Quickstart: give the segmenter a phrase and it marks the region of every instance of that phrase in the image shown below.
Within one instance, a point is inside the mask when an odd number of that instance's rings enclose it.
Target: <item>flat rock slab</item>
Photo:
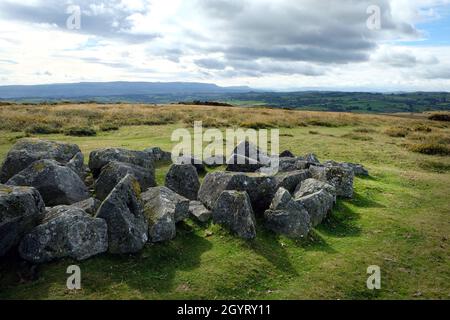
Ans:
[[[42,223],[36,227],[28,234],[23,239],[20,244],[19,249],[20,256],[24,259],[33,263],[42,263],[51,261],[56,259],[68,257],[78,260],[84,260],[93,256],[107,251],[108,247],[108,238],[106,221],[102,219],[94,218],[81,209],[70,206],[60,206],[49,209]]]
[[[96,181],[94,186],[95,190],[95,194],[98,199],[104,200],[114,188],[117,184],[120,181],[128,174],[132,175],[136,178],[140,185],[142,190],[146,190],[147,188],[156,186],[154,169],[150,169],[127,163],[122,162],[112,161],[106,165],[101,169],[101,173]]]
[[[103,202],[98,211],[96,217],[106,220],[108,227],[109,252],[118,254],[133,253],[140,251],[148,240],[148,226],[147,221],[144,215],[143,204],[141,198],[141,192],[139,182],[131,175],[126,175],[117,185],[110,194]]]
[[[56,161],[44,159],[35,162],[17,174],[7,181],[7,185],[22,186],[29,186],[34,187],[39,191],[47,206],[65,205],[69,205],[89,198],[89,193],[87,188],[82,180],[74,171],[67,167],[62,165]]]
[[[0,182],[4,183],[12,177],[36,161],[44,159],[54,160],[63,165],[68,164],[77,154],[81,152],[78,146],[74,144],[26,138],[18,141],[11,149],[8,153],[0,171]],[[82,171],[82,164],[75,159],[71,166],[77,172]]]
[[[214,223],[219,224],[227,228],[233,232],[239,237],[245,239],[254,239],[256,236],[256,223],[249,196],[246,192],[234,191],[223,191],[219,197],[212,212],[213,219]]]
[[[9,250],[18,245],[23,236],[34,228],[43,218],[45,214],[45,204],[39,193],[35,188],[27,187],[22,187],[8,186],[0,184],[0,257],[6,254]]]

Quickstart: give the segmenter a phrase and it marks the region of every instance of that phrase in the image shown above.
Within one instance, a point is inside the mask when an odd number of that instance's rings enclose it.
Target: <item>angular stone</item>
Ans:
[[[61,164],[64,165],[71,161],[80,151],[79,146],[72,144],[26,138],[28,139],[22,139],[17,142],[8,153],[0,171],[0,182],[4,183],[12,177],[29,166],[37,160],[48,159],[55,160]]]
[[[246,158],[252,159],[266,166],[270,164],[270,156],[269,156],[263,151],[254,144],[246,140],[239,143],[235,148],[232,153],[232,155],[237,155]]]
[[[97,211],[101,204],[101,201],[92,197],[85,200],[72,204],[71,206],[79,208],[83,210],[87,213],[92,216],[95,216]]]
[[[58,163],[57,161],[44,159],[35,162],[11,178],[7,183],[8,185],[23,186],[29,186],[34,187],[38,190],[47,206],[65,205],[69,205],[89,198],[89,193],[87,188],[79,176],[71,169]]]
[[[22,258],[33,263],[43,263],[56,259],[68,257],[78,260],[84,260],[93,256],[107,251],[108,247],[108,242],[107,225],[105,220],[91,217],[81,209],[70,206],[60,206],[49,209],[44,219],[43,223],[36,227],[28,234],[22,240],[19,247],[19,252]]]
[[[291,151],[287,150],[283,151],[282,153],[280,153],[279,157],[282,158],[295,158],[295,156]]]
[[[309,168],[311,164],[302,158],[290,158],[282,157],[284,158],[279,158],[279,172],[288,172],[307,169]]]
[[[301,238],[307,236],[311,228],[311,222],[309,214],[302,205],[294,201],[290,193],[285,188],[280,188],[275,195],[273,199],[270,208],[264,213],[265,224],[268,229],[280,234],[282,234],[294,238]]]
[[[127,175],[116,186],[102,204],[98,210],[96,217],[101,218],[106,220],[108,227],[109,252],[121,254],[128,253],[134,253],[140,251],[148,240],[148,225],[144,213],[139,182],[131,175]]]
[[[179,165],[175,164],[170,167],[169,171],[166,176],[165,181],[165,186],[182,196],[190,200],[196,200],[198,192],[200,185],[198,174],[195,167],[191,164],[187,164]]]
[[[311,177],[311,173],[307,170],[295,170],[297,171],[284,172],[280,172],[278,173],[274,176],[276,184],[276,189],[283,188],[287,190],[288,192],[293,193],[299,184],[303,181]]]
[[[205,207],[200,201],[191,201],[189,204],[189,211],[190,215],[200,222],[204,223],[208,222],[211,218],[212,216],[212,212]]]
[[[336,202],[336,188],[333,186],[325,182],[316,179],[310,178],[312,179],[307,179],[297,186],[294,195],[295,198],[300,198],[321,191],[322,189],[326,191],[334,197],[334,202]]]
[[[256,236],[256,223],[254,214],[251,205],[249,196],[246,192],[232,191],[223,191],[216,202],[212,214],[214,223],[219,224],[229,229],[243,239],[254,239]]]
[[[199,159],[193,156],[189,155],[183,155],[175,158],[175,162],[173,164],[183,165],[184,164],[189,164],[193,165],[196,169],[198,174],[201,174],[206,172],[206,168],[204,163]]]
[[[83,181],[86,178],[87,174],[87,169],[85,165],[84,164],[84,157],[82,153],[78,152],[67,164],[66,166],[68,167],[78,174]]]
[[[90,153],[89,162],[89,167],[94,177],[97,178],[100,174],[102,168],[111,162],[114,161],[126,163],[142,167],[149,170],[154,173],[154,164],[153,160],[148,153],[141,151],[137,151],[118,148],[108,148],[106,149],[95,150]]]
[[[303,206],[309,214],[312,225],[314,227],[320,224],[327,215],[332,210],[334,203],[334,197],[323,189],[317,192],[300,198],[295,198],[295,201]]]
[[[354,175],[353,170],[349,168],[345,168],[341,166],[311,166],[309,170],[310,170],[312,177],[318,180],[326,182],[332,185],[336,188],[336,194],[341,197],[348,198],[352,198],[353,194],[353,187]]]
[[[264,166],[263,164],[254,159],[249,158],[245,156],[236,154],[234,154],[230,156],[230,158],[226,161],[227,166],[226,170],[232,172],[256,172],[256,171]]]
[[[368,171],[363,165],[359,164],[343,162],[344,163],[340,163],[333,161],[327,161],[323,164],[326,166],[340,166],[344,168],[353,170],[355,176],[360,176],[365,177],[369,176],[369,172]]]
[[[250,197],[253,208],[257,213],[263,213],[270,205],[270,203],[276,191],[276,182],[274,176],[267,176],[263,174],[255,173],[218,172],[214,172],[206,175],[198,193],[198,199],[209,209],[213,209],[218,198],[223,191],[228,190],[246,191]]]
[[[143,200],[146,206],[150,205],[152,207],[160,207],[164,210],[169,212],[173,214],[175,223],[183,221],[189,217],[189,200],[166,187],[156,187],[150,188],[143,194]]]
[[[150,148],[144,149],[144,153],[145,152],[152,158],[154,162],[166,162],[171,161],[171,153],[169,152],[163,151],[161,148],[157,147],[154,147]]]
[[[121,180],[128,174],[133,175],[138,181],[141,187],[141,190],[146,190],[147,188],[156,186],[154,169],[146,168],[131,164],[127,163],[112,161],[102,168],[101,173],[96,181],[94,186],[97,199],[104,200],[108,196],[111,191],[117,184]]]
[[[8,186],[0,184],[0,258],[12,248],[18,245],[23,236],[40,223],[45,214],[45,204],[39,193],[35,188]]]

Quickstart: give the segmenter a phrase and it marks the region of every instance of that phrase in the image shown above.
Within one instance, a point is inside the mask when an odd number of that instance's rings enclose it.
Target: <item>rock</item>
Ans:
[[[222,225],[229,229],[243,239],[254,239],[256,236],[256,223],[254,214],[251,205],[249,196],[246,192],[232,191],[223,191],[220,195],[215,204],[212,214],[214,223]]]
[[[89,167],[94,177],[97,178],[100,174],[102,168],[111,162],[114,161],[120,162],[142,167],[150,171],[154,174],[154,164],[153,160],[148,153],[141,151],[136,151],[118,148],[109,148],[92,151],[90,154],[89,163]]]
[[[302,158],[290,158],[282,157],[284,158],[279,158],[279,172],[288,172],[292,171],[308,169],[309,168],[311,164]]]
[[[146,190],[147,188],[156,186],[154,169],[150,169],[127,163],[112,161],[102,168],[101,173],[96,181],[94,186],[97,199],[104,200],[108,196],[111,191],[117,184],[121,180],[128,174],[133,175],[138,181],[141,187],[141,190]]]
[[[12,248],[17,246],[24,235],[37,225],[43,218],[45,214],[45,204],[39,193],[35,188],[8,186],[0,184],[0,258]]]
[[[36,227],[28,234],[23,239],[20,244],[19,249],[20,256],[26,260],[35,263],[43,263],[56,259],[68,257],[78,260],[84,260],[93,256],[107,251],[108,247],[108,242],[107,225],[105,220],[91,217],[81,209],[70,206],[59,206],[50,209],[44,218],[43,223]]]
[[[147,202],[154,202],[158,205],[152,204],[150,203],[151,207],[162,206],[166,210],[173,214],[175,223],[183,221],[189,217],[189,200],[166,187],[156,187],[150,188],[143,194],[143,200],[147,207]]]
[[[295,156],[291,151],[287,150],[283,151],[282,153],[280,153],[279,157],[282,158],[295,158]]]
[[[200,183],[198,175],[196,169],[193,165],[187,164],[179,165],[175,164],[170,167],[169,171],[166,176],[165,181],[165,186],[182,196],[190,200],[196,200],[197,198],[198,191],[200,187]]]
[[[310,178],[312,179],[307,179],[297,186],[294,195],[295,198],[300,198],[318,192],[322,189],[326,191],[334,197],[334,202],[336,202],[336,188],[333,186],[325,182],[314,179]]]
[[[149,241],[154,242],[161,242],[173,239],[176,235],[176,223],[181,221],[187,218],[189,213],[189,202],[186,198],[182,197],[166,187],[155,187],[147,190],[147,191],[141,195],[144,203],[144,211],[148,221],[148,225]]]
[[[273,199],[269,210],[266,210],[264,216],[265,220],[265,224],[268,229],[280,234],[282,234],[294,238],[301,238],[307,236],[311,227],[311,222],[309,214],[302,205],[294,201],[290,193],[285,188],[280,188],[275,195]]]
[[[143,151],[148,154],[153,160],[155,162],[166,162],[171,161],[171,153],[169,152],[163,151],[161,148],[157,147],[151,147],[153,148],[148,148]]]
[[[176,157],[175,160],[174,164],[180,164],[178,165],[186,164],[190,164],[194,166],[199,174],[205,173],[206,172],[206,168],[203,162],[199,159],[190,155],[181,155],[183,156]]]
[[[310,153],[305,156],[305,160],[309,163],[311,164],[320,165],[320,162],[318,158],[315,154]]]
[[[133,176],[128,174],[116,186],[102,204],[98,210],[96,217],[101,218],[106,220],[108,227],[109,252],[122,254],[127,253],[134,253],[140,251],[148,240],[148,225],[144,213],[139,182]]]
[[[287,190],[288,192],[293,193],[299,184],[303,181],[311,177],[311,173],[307,170],[295,170],[297,171],[284,172],[280,172],[278,173],[274,176],[276,184],[276,189],[283,188]]]
[[[8,153],[0,171],[0,182],[4,183],[12,177],[36,161],[44,159],[49,159],[57,161],[61,164],[64,165],[71,161],[80,151],[79,147],[77,145],[36,139],[21,139],[16,143]]]
[[[219,166],[225,165],[227,160],[225,156],[221,155],[217,155],[206,158],[204,161],[203,161],[206,166],[212,168],[221,167]]]
[[[214,172],[206,175],[198,193],[198,198],[205,206],[207,208],[211,210],[215,207],[215,203],[223,191],[228,190],[246,191],[250,197],[253,208],[256,213],[263,213],[270,205],[270,203],[276,191],[276,182],[274,177],[258,173],[215,172]]]
[[[252,159],[266,166],[270,164],[270,157],[266,153],[261,150],[254,144],[246,140],[239,143],[235,148],[232,153],[232,155],[237,155],[246,158]]]
[[[343,162],[344,163],[340,163],[333,161],[327,161],[323,164],[326,166],[340,166],[344,168],[353,170],[355,176],[360,176],[365,177],[369,176],[369,172],[368,171],[363,165],[359,164]]]
[[[86,177],[87,175],[87,169],[85,165],[84,164],[84,157],[82,153],[78,152],[67,164],[67,166],[80,176],[80,177],[83,181]]]
[[[311,166],[309,170],[310,170],[312,177],[318,180],[329,183],[335,187],[337,196],[348,198],[352,198],[353,194],[353,186],[354,174],[352,169],[339,166],[330,166]]]
[[[256,171],[264,166],[263,164],[254,159],[246,157],[241,155],[235,154],[234,154],[230,156],[230,158],[226,161],[227,166],[226,170],[232,172],[256,172]]]
[[[71,206],[79,208],[83,210],[87,213],[92,216],[95,216],[97,211],[101,204],[101,201],[92,197],[85,200],[72,204]]]
[[[212,216],[212,212],[205,207],[200,201],[191,201],[189,204],[189,211],[190,215],[200,222],[204,223],[208,222],[211,218]]]
[[[7,181],[7,185],[24,186],[29,186],[34,187],[39,191],[47,206],[65,205],[69,205],[89,198],[89,193],[87,188],[79,176],[71,169],[58,163],[57,161],[44,159],[35,162],[17,174]]]
[[[317,192],[300,198],[295,198],[295,201],[303,206],[309,214],[312,225],[314,227],[320,224],[327,215],[332,210],[334,203],[334,197],[323,189]]]

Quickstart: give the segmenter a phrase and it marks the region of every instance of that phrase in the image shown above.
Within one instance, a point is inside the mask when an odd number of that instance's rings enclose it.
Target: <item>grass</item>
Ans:
[[[39,278],[33,281],[20,282],[17,272],[21,267],[12,256],[0,262],[0,299],[270,299],[450,299],[450,285],[450,228],[448,195],[450,191],[450,157],[411,152],[403,145],[418,141],[409,137],[395,138],[384,134],[386,129],[400,125],[408,129],[420,124],[433,128],[431,135],[445,137],[450,134],[449,126],[437,127],[425,117],[356,115],[283,111],[257,108],[261,112],[253,116],[252,121],[297,118],[308,125],[281,127],[280,150],[288,149],[299,155],[314,151],[321,160],[331,159],[363,163],[370,171],[371,177],[355,180],[355,196],[353,200],[339,201],[331,217],[312,232],[307,240],[297,241],[278,236],[264,229],[259,220],[256,241],[248,242],[236,238],[218,226],[211,224],[202,225],[190,220],[178,226],[176,240],[164,244],[148,245],[140,254],[127,256],[102,255],[83,262],[77,262],[67,259],[40,266]],[[86,155],[94,149],[109,146],[121,147],[140,150],[154,145],[170,151],[172,144],[170,140],[172,130],[186,125],[183,120],[187,115],[215,119],[232,123],[250,110],[233,108],[226,110],[227,116],[212,107],[187,107],[186,112],[174,123],[159,125],[123,125],[116,131],[99,131],[96,137],[74,137],[61,134],[33,135],[47,139],[77,143]],[[78,264],[82,271],[82,290],[70,293],[65,286],[67,277],[66,268],[72,264]],[[369,265],[381,266],[382,290],[372,291],[366,289],[367,269]],[[4,157],[14,142],[26,134],[5,129],[0,135],[0,160]],[[158,184],[162,184],[170,164],[158,165],[156,177]],[[320,118],[325,122],[341,122],[341,126],[315,126],[308,120]],[[352,134],[370,135],[374,140],[368,141],[352,139]],[[368,128],[369,132],[354,132],[359,128]],[[94,107],[93,111],[103,110],[104,106]],[[316,131],[320,136],[311,135],[309,131]],[[132,107],[128,113],[140,112]],[[120,123],[127,119],[115,119]]]

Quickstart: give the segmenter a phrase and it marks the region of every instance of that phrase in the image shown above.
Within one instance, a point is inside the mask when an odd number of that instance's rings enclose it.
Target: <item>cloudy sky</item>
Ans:
[[[213,0],[12,0],[0,0],[0,85],[98,81],[187,81],[212,82],[221,85],[242,85],[283,90],[312,89],[391,91],[402,90],[450,91],[450,0]]]

